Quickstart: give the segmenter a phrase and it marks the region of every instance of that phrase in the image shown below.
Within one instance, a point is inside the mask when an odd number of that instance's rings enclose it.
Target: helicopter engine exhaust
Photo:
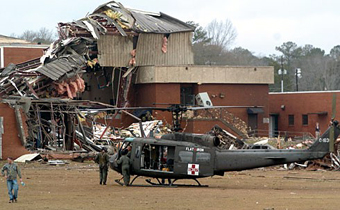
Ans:
[[[216,147],[220,145],[220,139],[217,137],[209,135],[196,134],[186,133],[174,133],[170,134],[166,134],[161,137],[162,139],[178,141],[182,141],[195,143],[203,146],[212,147]]]

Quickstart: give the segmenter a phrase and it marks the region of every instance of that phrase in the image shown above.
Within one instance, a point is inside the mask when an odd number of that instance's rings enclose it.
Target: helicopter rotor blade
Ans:
[[[92,109],[94,108],[86,109],[82,109],[85,111],[113,111],[118,110],[116,111],[125,110],[154,110],[167,111],[170,109],[168,108],[149,107],[130,107],[120,108],[116,107],[118,108],[108,108]]]
[[[200,110],[207,109],[222,108],[263,108],[263,106],[211,106],[207,107],[188,107],[187,110]]]
[[[133,107],[117,108],[119,107],[113,108],[104,108],[94,109],[96,108],[82,109],[85,111],[105,111],[124,110],[152,110],[167,111],[171,111],[175,109],[177,107],[173,107],[172,106],[168,107]],[[186,110],[202,110],[206,109],[223,108],[263,108],[263,106],[219,106],[201,107],[188,107],[183,106],[183,108],[185,107]]]

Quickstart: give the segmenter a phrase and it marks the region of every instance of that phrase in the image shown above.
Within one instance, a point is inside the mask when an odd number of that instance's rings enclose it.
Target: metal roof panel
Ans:
[[[72,70],[79,71],[85,64],[85,60],[82,56],[78,55],[67,55],[69,56],[64,56],[57,59],[38,68],[37,72],[38,72],[52,79],[53,80],[57,80],[65,74]]]

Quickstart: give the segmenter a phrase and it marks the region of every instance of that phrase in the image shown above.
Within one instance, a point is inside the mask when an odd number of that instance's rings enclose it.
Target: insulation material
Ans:
[[[75,98],[77,93],[81,93],[85,91],[85,83],[83,79],[79,77],[75,77],[77,78],[67,81],[63,81],[60,83],[55,83],[55,87],[54,87],[56,91],[56,95],[55,96],[67,98],[71,99]]]
[[[168,40],[166,36],[164,36],[163,39],[162,48],[162,52],[164,53],[168,52],[167,51]]]

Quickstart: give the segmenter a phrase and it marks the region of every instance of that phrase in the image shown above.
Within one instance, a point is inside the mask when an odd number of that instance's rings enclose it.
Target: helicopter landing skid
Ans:
[[[140,176],[136,176],[131,182],[129,185],[129,187],[178,187],[176,186],[165,185],[153,183],[151,184],[151,183],[151,181],[149,180],[147,180],[148,184],[149,183],[152,185],[138,185],[132,183]],[[115,182],[122,186],[124,186],[124,183],[121,182],[121,179],[116,179]],[[148,182],[148,181],[150,181],[150,182]]]
[[[158,183],[152,182],[150,179],[146,179],[145,181],[153,186],[171,187],[208,187],[208,185],[203,185],[196,179],[192,179],[198,184],[196,185],[179,184],[173,184],[179,179],[175,179],[171,181],[172,180],[168,179],[169,183],[167,184],[165,184],[165,180],[162,180],[162,182],[157,178],[155,179],[159,182]]]
[[[192,179],[198,184],[196,185],[178,184],[173,184],[179,179],[170,180],[172,179],[167,179],[168,181],[167,185],[165,182],[165,179],[162,179],[162,181],[158,178],[156,178],[156,179],[158,183],[152,182],[151,179],[146,179],[145,181],[151,185],[133,185],[133,182],[140,176],[135,176],[131,182],[130,182],[129,186],[140,187],[208,187],[208,185],[203,185],[196,179]],[[122,186],[124,186],[124,183],[121,182],[122,179],[116,179],[115,182]]]

